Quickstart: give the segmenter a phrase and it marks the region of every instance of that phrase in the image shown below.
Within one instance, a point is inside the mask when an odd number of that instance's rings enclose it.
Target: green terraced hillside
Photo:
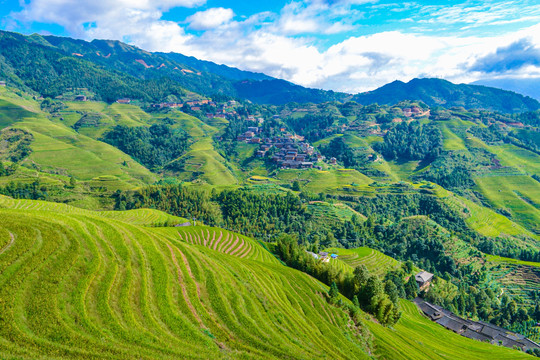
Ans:
[[[0,200],[0,353],[1,359],[90,359],[223,358],[368,359],[368,351],[383,359],[406,358],[445,358],[466,352],[462,358],[477,358],[481,355],[501,359],[514,359],[527,357],[523,353],[462,338],[425,319],[408,302],[404,302],[404,317],[392,330],[365,319],[374,335],[374,348],[366,348],[366,339],[343,310],[328,304],[325,298],[327,287],[303,273],[284,266],[260,244],[249,238],[221,229],[202,226],[157,228],[134,224],[154,225],[168,215],[151,210],[135,212],[93,212],[53,203],[13,200],[2,196]],[[452,342],[441,348],[436,339],[448,339]],[[423,329],[428,329],[428,335],[422,335]]]
[[[82,214],[72,208],[62,206],[46,211],[43,203],[19,205],[20,209],[0,209],[0,359],[66,358],[71,359],[243,358],[367,358],[355,327],[343,311],[328,304],[325,298],[326,287],[304,274],[281,265],[273,256],[252,240],[223,230],[203,227],[154,229],[142,227],[100,216]],[[131,222],[132,216],[114,216]]]
[[[362,264],[372,273],[378,275],[384,275],[387,271],[400,267],[400,262],[376,250],[366,247],[360,247],[351,249],[331,248],[324,250],[330,253],[338,254],[338,260],[353,268]]]
[[[534,359],[536,358],[521,352],[466,338],[447,329],[423,316],[415,304],[409,301],[401,300],[402,318],[393,328],[386,328],[376,323],[368,322],[369,327],[374,335],[374,340],[377,350],[376,354],[379,359],[392,360],[422,360],[445,359],[475,360],[480,359]]]

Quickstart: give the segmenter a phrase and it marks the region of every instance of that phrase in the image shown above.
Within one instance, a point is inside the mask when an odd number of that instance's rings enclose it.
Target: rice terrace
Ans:
[[[0,7],[0,360],[159,359],[318,359],[426,360],[531,359],[540,357],[540,10],[535,0],[440,3],[336,0],[282,0],[266,2],[200,0],[110,1],[29,0],[3,1]]]

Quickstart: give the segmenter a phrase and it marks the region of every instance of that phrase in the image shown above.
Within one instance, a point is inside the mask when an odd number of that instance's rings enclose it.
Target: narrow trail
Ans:
[[[14,235],[11,233],[9,233],[11,241],[10,239],[10,241],[4,248],[0,250],[0,255],[10,248],[13,244],[15,240]]]
[[[183,296],[185,301],[191,312],[199,324],[199,325],[203,326],[204,325],[196,310],[190,300],[188,294],[187,290],[184,283],[181,270],[175,254],[173,248],[168,243],[167,246],[169,248],[173,262],[177,270],[178,282],[182,290]],[[190,268],[188,272],[191,272]]]

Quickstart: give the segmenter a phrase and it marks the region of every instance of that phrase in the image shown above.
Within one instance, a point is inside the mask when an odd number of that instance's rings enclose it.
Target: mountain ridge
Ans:
[[[513,92],[482,86],[452,83],[441,79],[414,79],[406,83],[397,80],[375,90],[354,95],[338,92],[303,87],[281,79],[277,79],[260,73],[245,71],[176,53],[153,53],[116,40],[98,40],[87,41],[66,37],[34,35],[27,36],[0,30],[2,45],[0,49],[0,76],[5,77],[8,82],[26,91],[31,90],[45,96],[59,96],[70,87],[87,88],[99,94],[99,98],[111,102],[123,97],[152,101],[166,101],[168,94],[174,94],[178,97],[185,95],[185,90],[207,96],[221,94],[262,104],[267,103],[279,105],[289,102],[306,103],[319,103],[331,101],[345,102],[351,100],[364,104],[374,103],[394,104],[404,100],[420,100],[430,106],[478,108],[509,113],[540,110],[540,103],[533,99]],[[41,79],[34,79],[30,70],[20,66],[21,62],[30,64],[42,74]],[[108,91],[106,83],[115,83],[116,94],[104,94]],[[100,76],[89,79],[85,75],[100,72]],[[138,93],[139,89],[145,89],[146,96]]]

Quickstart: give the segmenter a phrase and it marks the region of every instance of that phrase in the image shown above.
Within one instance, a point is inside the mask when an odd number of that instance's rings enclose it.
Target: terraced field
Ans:
[[[339,260],[353,268],[354,268],[362,264],[372,273],[380,276],[385,274],[389,270],[400,267],[400,262],[390,257],[385,255],[379,251],[366,247],[360,247],[358,248],[351,249],[331,248],[327,249],[328,252],[338,254],[338,260]]]
[[[256,260],[271,263],[280,263],[273,255],[254,240],[239,234],[233,233],[223,229],[204,226],[188,226],[190,227],[170,228],[160,228],[155,230],[160,234],[162,234],[172,240],[188,242],[188,244],[206,247],[224,254],[232,255],[241,258]]]
[[[344,204],[338,203],[334,204],[320,201],[312,201],[307,206],[308,211],[315,217],[324,220],[338,221],[349,220],[355,215],[359,216],[360,218],[365,219],[365,216],[359,213],[348,206]]]
[[[198,227],[188,229],[172,228],[162,229],[141,227],[103,217],[80,214],[72,208],[70,212],[44,210],[44,203],[17,209],[0,209],[0,359],[29,359],[44,358],[67,359],[139,359],[296,358],[300,359],[327,358],[368,358],[361,346],[362,342],[348,316],[340,309],[329,305],[321,294],[328,289],[307,275],[281,265],[257,243],[244,237],[218,229]]]
[[[46,114],[39,110],[39,104],[35,101],[21,97],[7,90],[3,89],[0,93],[0,105],[2,109],[0,117],[0,129],[9,126],[30,132],[35,140],[31,143],[32,153],[24,162],[37,165],[42,171],[65,175],[73,175],[79,180],[89,180],[101,175],[112,175],[127,183],[132,187],[155,181],[156,176],[121,151],[109,145],[78,133],[74,130],[59,121],[49,119]]]
[[[540,184],[532,178],[528,176],[489,176],[474,179],[478,188],[494,207],[500,209],[504,209],[512,214],[513,220],[534,232],[540,234]]]
[[[367,359],[365,340],[347,315],[340,308],[329,305],[323,295],[327,287],[303,273],[284,266],[254,240],[220,229],[207,227],[153,228],[129,224],[141,220],[127,211],[106,217],[98,213],[45,202],[19,201],[2,197],[0,205],[0,359],[180,359],[254,358],[335,359]],[[392,330],[365,319],[375,338],[376,347],[369,351],[379,359],[409,359],[478,358],[517,359],[526,356],[522,353],[461,338],[424,318],[408,302],[404,302],[405,316]],[[365,261],[374,254],[363,248]],[[372,271],[377,260],[366,261]],[[441,345],[441,339],[450,341]]]
[[[522,352],[469,339],[454,333],[431,321],[422,315],[416,305],[409,301],[401,300],[402,318],[393,328],[386,328],[376,323],[368,322],[369,327],[374,335],[375,344],[377,349],[376,354],[378,359],[393,360],[414,360],[457,359],[463,360],[492,359],[502,360],[507,359],[536,359]]]
[[[56,212],[92,216],[97,216],[126,222],[134,225],[147,226],[154,226],[173,225],[185,223],[188,219],[174,216],[158,210],[152,209],[140,209],[124,211],[95,211],[87,210],[58,203],[43,201],[36,201],[20,199],[13,199],[0,194],[0,209],[3,208],[25,210],[36,210]]]

